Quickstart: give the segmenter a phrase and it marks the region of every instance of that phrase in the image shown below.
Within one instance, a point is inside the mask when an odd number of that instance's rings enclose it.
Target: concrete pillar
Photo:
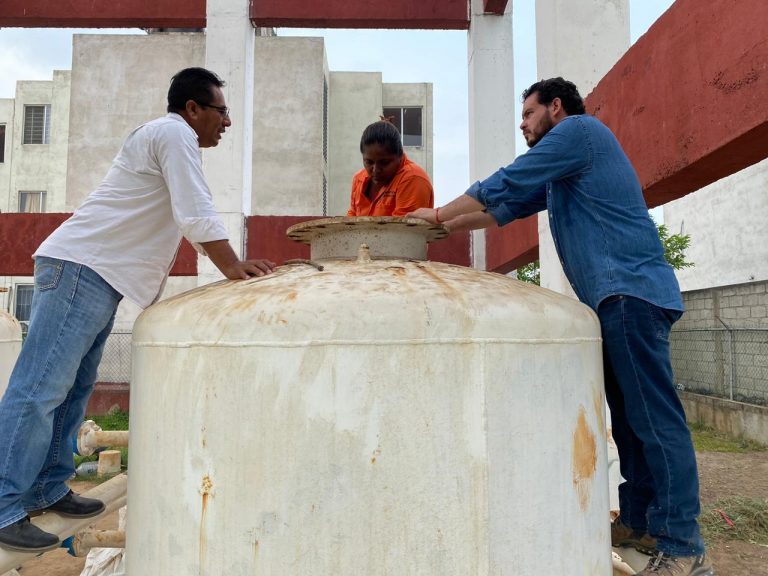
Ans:
[[[249,3],[226,0],[207,0],[206,51],[205,66],[219,75],[228,84],[223,88],[232,121],[231,125],[217,147],[204,151],[204,169],[214,197],[214,202],[228,229],[230,243],[241,258],[244,254],[244,215],[251,212],[253,125],[254,58],[255,30],[249,21]],[[198,264],[198,284],[202,285],[223,278],[221,274],[208,258],[200,258]]]
[[[629,0],[581,0],[575,8],[573,0],[536,0],[537,78],[561,76],[575,83],[584,98],[630,46],[629,12]],[[565,276],[554,246],[549,226],[549,218],[547,212],[540,212],[538,221],[540,245],[539,249],[541,268],[541,286],[575,297],[570,285]]]
[[[515,113],[514,71],[512,29],[512,2],[508,2],[504,16],[483,14],[483,0],[472,0],[471,11],[471,20],[468,38],[470,177],[471,182],[485,178],[514,159],[516,122]],[[485,233],[481,230],[472,233],[472,260],[474,268],[485,269]]]

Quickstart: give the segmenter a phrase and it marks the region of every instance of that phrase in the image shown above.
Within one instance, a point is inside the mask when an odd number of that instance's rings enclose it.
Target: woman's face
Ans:
[[[363,164],[369,176],[376,185],[386,185],[391,182],[400,166],[402,160],[402,156],[389,151],[383,144],[373,143],[364,147],[362,156],[363,160]]]

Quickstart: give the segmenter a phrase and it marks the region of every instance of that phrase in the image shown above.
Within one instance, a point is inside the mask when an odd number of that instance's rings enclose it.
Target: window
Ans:
[[[401,134],[403,145],[407,147],[415,147],[422,146],[422,108],[418,107],[405,107],[401,108],[383,108],[383,116],[389,120],[397,127]]]
[[[46,191],[19,191],[19,213],[41,213],[45,212],[46,195]]]
[[[0,163],[4,163],[5,136],[6,128],[5,124],[0,124]]]
[[[28,325],[31,313],[32,297],[33,295],[34,285],[30,284],[17,284],[15,287],[15,298],[14,315],[22,325],[23,334],[26,335]]]
[[[50,105],[36,105],[32,106],[25,106],[24,117],[23,140],[23,144],[48,144],[50,135]]]

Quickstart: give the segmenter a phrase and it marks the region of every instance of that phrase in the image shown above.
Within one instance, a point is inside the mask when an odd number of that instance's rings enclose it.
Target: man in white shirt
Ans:
[[[39,552],[60,546],[59,538],[30,524],[29,515],[43,510],[78,518],[97,516],[105,507],[101,501],[77,496],[66,485],[74,470],[70,440],[81,424],[107,337],[110,333],[119,301],[125,296],[143,308],[158,300],[183,236],[209,257],[226,278],[234,280],[269,274],[275,265],[267,260],[240,260],[230,245],[224,224],[216,212],[203,174],[200,148],[215,147],[231,122],[222,90],[224,83],[216,74],[201,68],[187,68],[174,76],[168,93],[168,115],[137,127],[127,138],[103,181],[73,215],[44,241],[35,253],[35,287],[28,335],[0,405],[0,547],[20,551]]]

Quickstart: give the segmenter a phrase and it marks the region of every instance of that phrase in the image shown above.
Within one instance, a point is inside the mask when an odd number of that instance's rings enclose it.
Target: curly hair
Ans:
[[[531,85],[528,89],[523,91],[522,96],[523,101],[533,94],[538,94],[538,103],[548,105],[556,98],[560,99],[564,109],[568,115],[585,114],[585,109],[583,100],[575,84],[560,77],[543,79]]]

